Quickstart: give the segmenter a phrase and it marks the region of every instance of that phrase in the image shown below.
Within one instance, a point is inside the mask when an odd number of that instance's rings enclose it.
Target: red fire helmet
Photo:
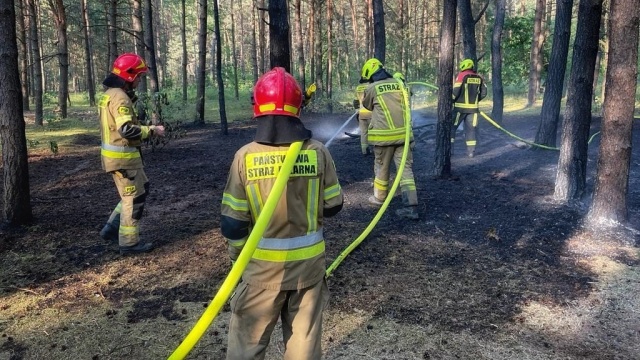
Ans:
[[[124,53],[115,60],[113,64],[112,73],[123,79],[128,82],[133,82],[139,75],[147,72],[148,68],[145,62],[139,55],[131,53]]]
[[[301,89],[294,77],[281,67],[276,67],[261,76],[255,84],[253,92],[253,103],[254,117],[266,115],[284,115],[299,118],[303,97]]]

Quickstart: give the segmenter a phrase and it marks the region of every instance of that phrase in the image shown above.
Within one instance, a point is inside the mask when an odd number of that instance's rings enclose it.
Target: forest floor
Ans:
[[[608,230],[587,229],[582,223],[590,202],[563,204],[552,200],[558,151],[534,150],[481,120],[477,156],[468,159],[460,131],[452,155],[452,179],[433,178],[435,131],[433,116],[415,111],[416,140],[414,169],[420,202],[420,221],[405,221],[394,215],[401,202],[397,196],[367,239],[328,278],[332,301],[325,313],[322,350],[328,359],[640,359],[640,234],[632,228],[640,226],[640,145],[633,148],[628,202],[631,227]],[[112,179],[100,169],[98,137],[78,133],[71,145],[61,146],[56,156],[46,151],[30,151],[29,162],[34,224],[19,231],[0,230],[0,359],[164,359],[172,353],[199,318],[231,267],[219,228],[220,199],[234,152],[254,137],[254,122],[232,122],[227,136],[221,135],[220,126],[186,127],[187,135],[155,150],[143,148],[151,190],[141,225],[142,237],[158,246],[152,253],[121,257],[115,245],[101,240],[98,233],[118,199]],[[360,155],[358,139],[339,133],[330,146],[345,195],[343,212],[325,222],[328,265],[365,229],[378,210],[365,201],[372,191],[373,158]],[[187,358],[192,359],[224,359],[230,309],[226,305]],[[326,142],[347,118],[349,114],[309,114],[302,117],[317,139]],[[535,116],[505,114],[504,127],[527,140],[534,137],[538,122]],[[593,187],[599,139],[597,135],[589,148],[588,175],[589,193]],[[277,328],[266,359],[282,359],[283,345]],[[640,121],[635,121],[634,144],[640,144]],[[599,132],[600,118],[594,118],[591,133]],[[354,120],[343,131],[357,132]]]

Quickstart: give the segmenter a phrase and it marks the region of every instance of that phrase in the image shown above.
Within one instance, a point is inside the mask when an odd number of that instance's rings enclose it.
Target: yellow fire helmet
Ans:
[[[465,59],[461,61],[459,65],[459,70],[462,71],[470,69],[473,69],[474,65],[474,63],[472,59]]]
[[[375,58],[370,58],[372,59],[367,60],[363,66],[362,68],[362,72],[361,77],[365,80],[369,80],[373,74],[383,67],[383,65],[379,60]]]

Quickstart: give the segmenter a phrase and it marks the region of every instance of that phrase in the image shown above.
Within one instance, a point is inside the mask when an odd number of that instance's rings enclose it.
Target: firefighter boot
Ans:
[[[418,220],[419,216],[417,206],[407,206],[396,210],[396,214],[397,216],[406,218],[414,220]]]
[[[386,191],[383,192],[374,186],[374,194],[367,199],[369,203],[377,206],[381,206],[384,202],[385,199],[387,195]]]
[[[467,155],[469,158],[473,158],[475,155],[475,146],[468,146],[467,149]]]
[[[138,242],[136,245],[128,246],[120,246],[119,249],[121,255],[137,254],[141,253],[145,253],[151,251],[153,248],[153,243],[149,242],[150,243],[146,243],[141,241],[142,242]]]
[[[111,222],[107,222],[103,228],[100,232],[100,237],[105,240],[113,242],[118,242],[119,238],[120,217],[116,216]]]

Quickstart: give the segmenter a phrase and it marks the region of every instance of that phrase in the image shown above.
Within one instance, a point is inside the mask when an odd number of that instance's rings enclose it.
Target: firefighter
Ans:
[[[465,138],[468,157],[474,157],[477,143],[477,134],[478,116],[479,110],[478,105],[479,101],[485,98],[487,94],[487,88],[482,77],[474,71],[474,63],[472,59],[463,59],[459,65],[459,72],[456,78],[453,88],[454,111],[453,116],[454,121],[451,134],[451,139],[452,147],[455,140],[456,131],[460,124],[464,121]]]
[[[302,150],[298,156],[289,180],[267,228],[244,272],[230,303],[232,313],[229,327],[227,359],[263,359],[273,330],[280,317],[282,321],[285,359],[321,359],[322,312],[328,302],[329,293],[325,279],[325,243],[323,233],[323,219],[337,214],[343,206],[343,195],[331,154],[323,144],[313,139],[311,131],[306,129],[299,118],[303,96],[301,89],[294,78],[281,67],[274,67],[258,80],[253,91],[253,114],[258,126],[254,141],[240,148],[235,154],[223,194],[220,227],[228,246],[228,250],[232,263],[237,259],[273,186],[290,144],[297,141],[303,141]]]
[[[368,85],[368,80],[361,78],[357,87],[356,88],[356,99],[354,99],[353,104],[354,108],[359,111],[357,116],[360,132],[360,142],[362,154],[366,156],[371,154],[371,150],[369,146],[367,141],[368,131],[370,123],[371,117],[371,111],[363,107],[362,103],[364,92]]]
[[[135,89],[148,69],[143,59],[136,54],[124,53],[115,60],[111,71],[103,81],[106,90],[99,102],[99,113],[102,145],[101,150],[102,169],[111,174],[120,197],[120,201],[112,212],[106,224],[99,234],[104,240],[118,241],[120,253],[124,255],[147,252],[153,249],[153,243],[141,241],[139,235],[139,221],[142,216],[146,198],[149,190],[149,184],[144,168],[141,152],[141,141],[152,136],[164,136],[164,127],[160,125],[141,126],[134,110]]]
[[[383,68],[383,64],[377,59],[373,58],[366,61],[362,69],[362,78],[367,80],[370,84],[365,91],[363,99],[363,106],[372,112],[372,116],[368,134],[368,143],[373,145],[375,158],[374,165],[374,195],[369,197],[369,202],[375,205],[381,205],[388,194],[391,161],[395,162],[396,168],[400,165],[404,148],[406,126],[410,126],[410,113],[407,90],[402,81],[394,78]],[[400,182],[402,194],[403,207],[395,211],[398,216],[415,220],[419,218],[417,207],[418,203],[416,187],[412,170],[413,154],[412,156],[413,134],[410,128],[411,133],[410,138],[411,143]]]

